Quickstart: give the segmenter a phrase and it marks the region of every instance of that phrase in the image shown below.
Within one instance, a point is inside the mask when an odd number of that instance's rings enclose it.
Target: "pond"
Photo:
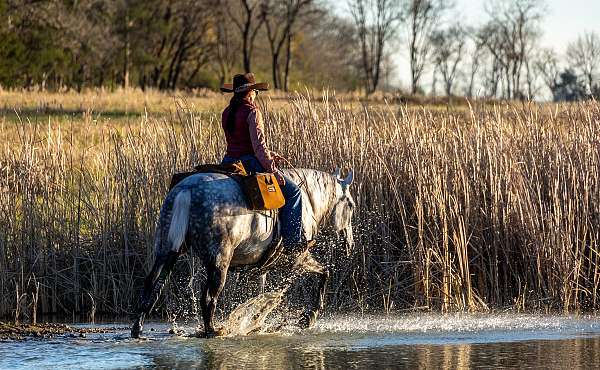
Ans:
[[[276,333],[209,339],[168,335],[170,324],[156,322],[146,324],[144,340],[131,340],[126,329],[106,333],[88,334],[86,338],[58,337],[53,339],[0,342],[0,369],[117,369],[162,368],[235,369],[243,367],[272,369],[287,368],[463,368],[535,367],[554,368],[600,368],[600,319],[595,316],[561,316],[506,314],[447,314],[414,313],[394,316],[342,315],[324,317],[310,330],[284,329]],[[184,327],[185,332],[194,333],[194,326]]]

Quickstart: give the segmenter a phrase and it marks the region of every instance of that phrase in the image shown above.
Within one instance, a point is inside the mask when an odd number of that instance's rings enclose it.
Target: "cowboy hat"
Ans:
[[[231,93],[232,92],[237,93],[252,90],[259,90],[264,91],[269,89],[268,83],[262,82],[257,83],[253,74],[254,73],[248,73],[244,74],[238,74],[234,76],[233,80],[233,84],[223,84],[220,90],[223,92]]]

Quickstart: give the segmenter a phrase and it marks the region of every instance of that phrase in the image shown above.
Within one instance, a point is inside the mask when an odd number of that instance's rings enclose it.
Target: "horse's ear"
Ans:
[[[333,172],[332,176],[333,175],[336,179],[340,179],[340,175],[341,171],[339,167]]]
[[[353,170],[349,170],[347,177],[343,180],[343,184],[346,186],[348,186],[352,184],[354,175],[353,174]]]

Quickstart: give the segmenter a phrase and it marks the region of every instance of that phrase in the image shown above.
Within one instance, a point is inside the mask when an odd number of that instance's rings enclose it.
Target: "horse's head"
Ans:
[[[347,244],[347,253],[353,249],[354,243],[352,227],[352,217],[355,206],[354,200],[349,190],[349,188],[353,181],[353,172],[351,169],[345,179],[340,178],[340,172],[339,169],[332,173],[337,182],[336,187],[335,201],[331,213],[331,222],[336,233],[342,233],[343,236]]]

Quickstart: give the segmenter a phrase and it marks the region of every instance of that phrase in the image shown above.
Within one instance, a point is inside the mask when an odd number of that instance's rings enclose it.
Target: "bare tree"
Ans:
[[[460,24],[456,23],[446,29],[434,31],[429,38],[433,49],[433,61],[436,69],[441,75],[444,82],[445,93],[449,96],[452,95],[452,89],[459,70],[459,65],[463,60],[465,50],[467,41],[467,34],[465,30]]]
[[[216,63],[210,64],[215,69],[219,76],[219,82],[221,85],[232,77],[232,73],[238,54],[236,46],[240,47],[238,41],[234,36],[229,23],[229,18],[227,10],[227,4],[219,0],[213,0],[213,4],[215,11],[215,20],[213,28],[214,32],[214,54]]]
[[[552,92],[554,92],[558,85],[560,80],[560,72],[561,74],[557,53],[552,49],[542,49],[536,56],[533,64],[536,72],[542,79],[547,88]]]
[[[472,37],[472,48],[468,54],[470,55],[469,60],[469,67],[468,80],[466,88],[466,95],[469,97],[473,97],[474,93],[476,77],[480,69],[483,62],[485,51],[484,47],[476,39]],[[468,32],[471,33],[471,31]]]
[[[256,37],[262,25],[265,18],[261,12],[265,9],[263,6],[263,0],[225,0],[227,11],[231,19],[239,31],[242,41],[243,63],[245,72],[251,72],[251,61]],[[238,6],[232,4],[241,4],[241,11]]]
[[[292,52],[295,56],[296,72],[303,82],[308,85],[336,90],[360,87],[363,83],[362,76],[361,59],[360,50],[356,47],[357,43],[354,21],[328,12],[317,20],[310,22],[302,22],[302,26],[298,25],[296,33],[302,36],[296,38]]]
[[[529,69],[529,61],[541,34],[539,26],[545,6],[544,0],[490,0],[487,4],[486,10],[490,18],[489,22],[483,26],[478,35],[478,41],[485,45],[488,51],[492,56],[492,62],[501,72],[501,82],[504,88],[503,96],[508,99],[523,98],[526,94],[522,91],[523,71]]]
[[[480,57],[483,65],[480,71],[482,83],[486,96],[491,97],[497,96],[499,91],[502,78],[508,68],[505,55],[506,48],[504,39],[501,35],[496,26],[488,22],[478,30],[475,35],[475,43],[477,47],[481,52]]]
[[[286,57],[286,70],[289,68],[291,41],[294,26],[298,19],[310,11],[310,6],[315,2],[312,0],[265,0],[263,4],[262,15],[271,52],[271,60],[273,84],[276,89],[281,88],[280,57],[283,47],[287,42]],[[284,87],[287,91],[287,82]],[[289,71],[285,71],[287,76]]]
[[[359,40],[361,51],[361,61],[365,87],[367,95],[373,93],[377,88],[380,81],[382,69],[382,64],[386,48],[390,40],[395,34],[396,26],[397,22],[401,20],[401,7],[398,0],[352,0],[350,3],[350,10],[357,29],[357,35]]]
[[[592,31],[579,36],[576,41],[569,44],[567,50],[567,56],[569,64],[574,70],[585,78],[586,82],[586,86],[588,93],[592,93],[594,86],[594,82],[600,69],[600,37],[596,32]]]
[[[430,57],[431,47],[430,39],[432,34],[440,24],[444,13],[454,5],[451,0],[408,0],[405,4],[407,17],[409,52],[409,56],[411,72],[411,92],[414,94],[418,92],[420,80]]]

